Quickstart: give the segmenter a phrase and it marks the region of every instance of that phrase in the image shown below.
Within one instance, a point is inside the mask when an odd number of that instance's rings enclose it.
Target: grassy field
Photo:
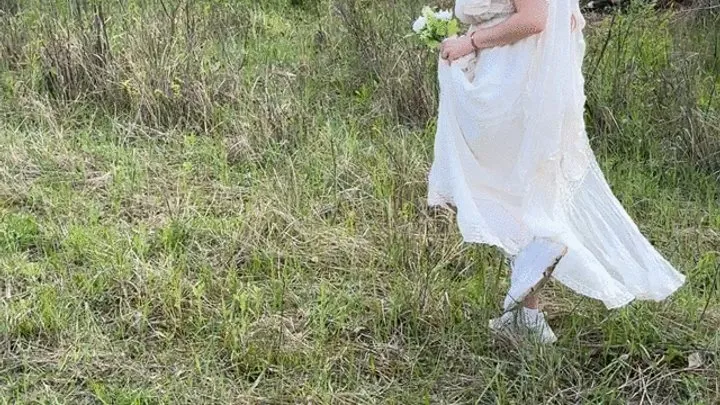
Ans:
[[[666,303],[638,302],[615,312],[554,285],[544,292],[545,308],[561,341],[551,347],[515,346],[491,337],[485,325],[500,311],[508,268],[496,250],[462,243],[451,212],[427,210],[425,177],[431,160],[436,101],[435,57],[406,35],[423,1],[317,0],[201,0],[195,1],[3,0],[0,9],[0,404],[283,404],[287,403],[502,404],[720,404],[720,301],[720,16],[708,1],[696,11],[656,11],[637,5],[604,17],[588,16],[587,123],[593,146],[612,187],[645,234],[688,278],[687,284]]]

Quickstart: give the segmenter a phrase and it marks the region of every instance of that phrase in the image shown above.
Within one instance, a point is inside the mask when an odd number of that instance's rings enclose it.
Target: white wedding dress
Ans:
[[[543,32],[509,45],[483,50],[452,63],[439,62],[440,103],[433,163],[429,174],[428,203],[432,206],[456,206],[459,229],[466,242],[496,245],[509,256],[515,256],[536,237],[549,238],[567,246],[568,252],[558,265],[553,275],[556,280],[579,293],[602,301],[609,308],[621,307],[634,299],[663,300],[684,284],[684,278],[649,243],[612,193],[590,148],[583,121],[584,85],[581,69],[585,46],[582,30],[584,23],[577,0],[549,0],[548,24]],[[458,0],[455,12],[460,21],[482,28],[501,23],[514,12],[513,0]]]

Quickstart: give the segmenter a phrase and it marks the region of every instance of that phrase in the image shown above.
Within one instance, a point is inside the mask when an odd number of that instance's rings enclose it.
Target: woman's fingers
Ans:
[[[458,43],[453,41],[453,37],[442,42],[440,46],[440,57],[445,60],[449,63],[458,59],[463,56],[463,52],[461,48]]]

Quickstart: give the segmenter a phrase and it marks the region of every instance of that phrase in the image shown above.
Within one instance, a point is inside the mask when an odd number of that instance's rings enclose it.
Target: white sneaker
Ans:
[[[516,311],[504,312],[499,318],[491,319],[489,323],[489,328],[494,331],[499,333],[504,332],[515,333],[519,330],[516,320]]]
[[[557,337],[547,323],[544,315],[541,311],[523,308],[522,309],[504,313],[501,317],[492,319],[489,324],[490,329],[496,332],[519,336],[528,335],[538,339],[539,342],[545,344],[551,344],[557,341]]]
[[[557,338],[553,331],[547,322],[543,312],[536,310],[529,310],[526,308],[523,309],[523,325],[529,333],[538,338],[539,341],[544,344],[551,344],[556,342]]]
[[[525,299],[528,296],[540,289],[550,278],[557,265],[567,252],[567,247],[559,243],[554,242],[548,239],[539,238],[534,240],[521,250],[512,263],[510,289],[505,299],[504,306],[505,310],[508,311],[520,305]]]

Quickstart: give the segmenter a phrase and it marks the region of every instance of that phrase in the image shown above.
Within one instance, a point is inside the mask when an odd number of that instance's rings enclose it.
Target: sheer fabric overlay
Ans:
[[[585,99],[581,67],[586,45],[581,29],[585,25],[577,0],[550,0],[546,28],[542,33],[509,45],[492,48],[465,57],[449,66],[443,60],[439,62],[440,103],[433,163],[429,174],[428,203],[432,205],[455,205],[460,233],[467,242],[489,244],[499,247],[509,256],[514,256],[535,237],[546,237],[568,246],[568,253],[555,270],[554,278],[581,294],[601,300],[610,308],[622,306],[635,299],[663,300],[684,284],[684,277],[652,247],[612,193],[589,145],[583,118]],[[462,21],[481,28],[501,23],[514,11],[511,0],[458,0],[455,13]]]

